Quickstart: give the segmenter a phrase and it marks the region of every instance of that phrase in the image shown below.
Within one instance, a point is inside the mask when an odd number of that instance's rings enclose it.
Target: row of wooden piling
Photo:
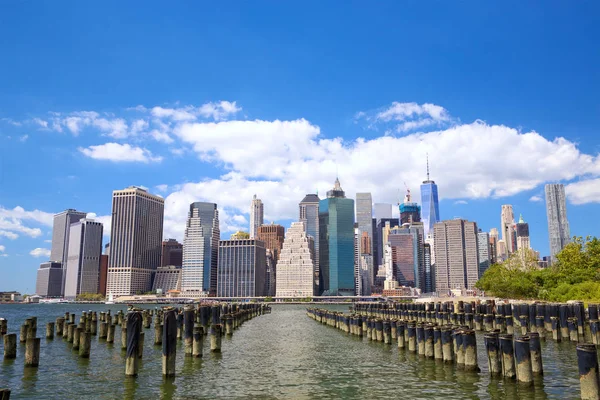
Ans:
[[[77,322],[76,315],[69,312],[46,325],[46,340],[53,340],[55,336],[62,337],[81,358],[90,358],[92,336],[98,336],[99,340],[108,343],[114,343],[116,327],[120,327],[121,349],[125,351],[125,373],[129,376],[137,376],[139,367],[139,361],[142,357],[146,329],[150,329],[154,322],[154,346],[162,346],[163,376],[175,376],[175,367],[177,340],[183,340],[185,356],[202,357],[204,337],[210,332],[210,344],[211,352],[221,352],[222,335],[230,335],[245,322],[257,316],[270,312],[270,307],[263,304],[212,303],[186,306],[182,308],[166,307],[162,309],[131,309],[125,314],[122,310],[113,315],[109,312],[82,312]],[[35,367],[39,366],[40,340],[37,336],[37,317],[26,319],[19,332],[19,341],[26,345],[25,360],[25,367]],[[0,331],[4,340],[4,359],[15,359],[17,354],[17,334],[8,334],[8,320],[0,319]]]

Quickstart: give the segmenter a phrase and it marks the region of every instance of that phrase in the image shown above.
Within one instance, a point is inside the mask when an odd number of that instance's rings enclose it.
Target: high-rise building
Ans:
[[[321,295],[354,295],[355,290],[354,267],[354,200],[346,198],[337,177],[333,189],[327,192],[327,198],[320,201],[319,206],[319,235],[320,269],[319,290]]]
[[[146,292],[152,289],[152,277],[161,261],[161,253],[164,211],[164,199],[148,192],[145,188],[133,186],[125,189],[113,191],[112,208],[111,241],[107,287],[107,293],[114,296],[129,295]]]
[[[50,298],[55,297],[61,297],[62,277],[63,271],[61,262],[54,262],[50,261],[41,264],[37,272],[36,289],[36,294],[42,297],[46,297]]]
[[[497,229],[496,228],[492,228],[489,233],[490,247],[490,256],[491,264],[493,264],[497,263],[499,259],[498,254],[498,248],[499,234]]]
[[[526,249],[531,249],[530,242],[529,229],[529,225],[523,219],[522,215],[520,215],[518,223],[516,225],[516,240],[517,250]]]
[[[87,214],[73,209],[68,209],[60,213],[54,215],[53,226],[51,250],[50,261],[59,262],[62,264],[63,274],[62,272],[61,295],[62,297],[64,295],[66,272],[66,268],[68,253],[68,249],[69,229],[71,224],[76,222],[83,218],[85,218]]]
[[[421,217],[420,215],[421,211],[421,207],[416,203],[411,201],[411,194],[408,188],[404,200],[404,202],[399,205],[400,216],[400,220],[401,224],[412,223],[421,221]]]
[[[516,250],[513,246],[515,242],[514,233],[514,218],[513,209],[512,205],[502,205],[501,216],[501,220],[502,240],[504,241],[506,248],[507,256],[511,254]]]
[[[479,267],[477,228],[476,223],[460,219],[439,222],[434,225],[434,249],[436,261],[435,267],[436,277],[436,290],[463,289],[473,289],[478,279]]]
[[[273,254],[271,250],[267,248],[266,251],[266,274],[265,278],[266,282],[266,296],[275,296],[276,292],[276,279],[275,260]]]
[[[429,167],[427,157],[427,180],[424,181],[420,187],[422,209],[421,220],[424,225],[424,234],[426,239],[429,235],[433,236],[433,228],[435,224],[441,220],[439,211],[438,190],[437,184],[432,180],[430,180]]]
[[[183,254],[183,245],[175,239],[168,239],[162,242],[161,262],[160,266],[182,266]]]
[[[372,244],[373,240],[372,207],[372,198],[371,193],[356,193],[356,219],[359,232],[358,239],[359,239],[358,252],[356,260],[356,272],[355,276],[357,283],[360,278],[360,259],[364,256],[367,267],[370,280],[367,284],[368,288],[362,288],[365,295],[366,294],[370,294],[370,288],[374,280],[375,274]]]
[[[109,256],[103,253],[100,257],[100,267],[99,284],[99,288],[98,293],[104,296],[106,296],[107,281],[108,275],[108,264]]]
[[[257,236],[255,237],[259,240],[264,242],[267,249],[270,249],[275,263],[277,262],[285,237],[285,228],[281,225],[272,223],[268,225],[262,225],[258,227]]]
[[[556,254],[560,252],[571,240],[570,235],[569,223],[567,218],[565,190],[563,184],[546,184],[545,189],[546,207],[550,245],[551,261],[556,262]]]
[[[422,293],[430,293],[435,291],[435,277],[434,264],[432,261],[432,246],[426,242],[423,246],[424,263],[424,267],[425,273],[424,274],[425,280],[425,284]]]
[[[258,232],[258,227],[264,224],[264,206],[261,200],[260,201],[255,194],[251,203],[250,216],[250,238],[255,239]]]
[[[479,259],[478,263],[479,267],[479,279],[485,272],[491,265],[491,254],[490,237],[488,232],[484,232],[480,230],[477,235],[478,243],[478,255]]]
[[[312,236],[306,234],[306,228],[303,222],[293,222],[290,228],[287,230],[277,266],[276,281],[276,293],[277,297],[310,297],[314,295],[316,290],[313,274],[314,268],[314,240]]]
[[[299,222],[303,222],[304,224],[305,233],[313,238],[314,244],[314,255],[313,259],[314,263],[314,271],[313,275],[315,288],[317,288],[316,294],[318,294],[319,278],[320,274],[319,269],[319,253],[319,204],[320,200],[317,194],[307,194],[299,204]]]
[[[64,297],[68,299],[75,299],[78,295],[85,294],[99,294],[100,265],[100,258],[102,251],[103,225],[99,222],[89,219],[82,219],[79,221],[71,224],[69,232],[69,242],[65,284],[65,290]]]
[[[419,288],[425,291],[425,273],[423,237],[424,225],[419,222],[412,224],[406,224],[401,227],[394,227],[389,233],[387,240],[391,247],[394,278],[401,286],[405,286]]]
[[[354,285],[355,295],[362,294],[362,287],[360,279],[361,279],[360,274],[361,245],[360,236],[360,231],[357,223],[355,223],[354,234]]]
[[[223,240],[219,242],[217,293],[217,297],[257,297],[266,296],[267,292],[266,277],[266,250],[263,242],[255,239],[244,239],[236,240]]]
[[[388,232],[391,228],[399,225],[399,218],[386,218],[382,219],[376,220],[376,223],[373,236],[374,241],[372,246],[374,255],[374,269],[378,270],[380,265],[383,265],[383,259],[384,253],[383,248],[386,242],[384,239],[384,230],[387,226]],[[375,274],[376,276],[377,272],[376,270]],[[387,240],[387,235],[385,239]]]
[[[497,258],[497,262],[501,262],[506,260],[508,257],[508,255],[506,243],[504,240],[501,239],[497,241],[497,252],[496,250]]]
[[[169,265],[171,266],[162,266],[157,268],[156,275],[154,281],[152,290],[156,292],[157,290],[161,290],[163,294],[168,294],[166,293],[172,290],[179,291],[181,290],[181,278],[182,266]]]
[[[183,245],[182,276],[181,290],[188,296],[215,296],[217,291],[217,276],[220,234],[217,204],[205,202],[195,202],[190,204]]]
[[[378,220],[385,219],[391,219],[392,217],[392,204],[386,203],[375,203],[374,206],[374,219]]]

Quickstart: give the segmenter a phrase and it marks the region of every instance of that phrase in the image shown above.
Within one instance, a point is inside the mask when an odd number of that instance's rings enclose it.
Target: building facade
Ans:
[[[160,266],[182,266],[183,258],[183,245],[175,239],[168,239],[162,242],[161,261]]]
[[[112,206],[111,241],[107,286],[107,293],[115,296],[130,295],[150,291],[152,286],[152,277],[161,261],[161,256],[164,210],[164,199],[148,192],[145,188],[133,186],[125,189],[113,191]]]
[[[287,231],[277,267],[276,282],[276,297],[300,297],[302,298],[311,297],[316,294],[316,287],[314,283],[314,240],[312,236],[307,235],[305,226],[303,222],[293,222],[291,226]]]
[[[255,194],[251,203],[250,214],[250,238],[252,239],[256,238],[257,233],[260,226],[264,224],[264,206],[261,200],[260,201]]]
[[[478,245],[478,255],[479,259],[478,263],[479,267],[478,273],[480,278],[482,277],[486,270],[490,267],[491,263],[491,254],[490,237],[488,232],[484,232],[480,230],[477,235]]]
[[[99,284],[99,288],[98,293],[106,297],[107,291],[106,293],[107,284],[108,272],[108,268],[109,256],[105,254],[100,256],[100,263]]]
[[[42,297],[53,298],[57,298],[62,296],[61,290],[62,286],[62,277],[63,273],[62,264],[59,262],[50,262],[41,263],[37,272],[36,287],[36,294]]]
[[[513,209],[512,205],[502,205],[501,214],[501,222],[502,240],[504,241],[506,248],[507,256],[511,254],[516,250],[513,245],[516,243],[516,239],[514,236],[514,216]]]
[[[59,262],[61,263],[63,268],[61,288],[61,296],[64,295],[66,272],[66,268],[68,252],[68,242],[70,225],[86,217],[87,214],[73,209],[68,209],[60,213],[54,215],[53,224],[52,239],[50,261]]]
[[[305,234],[313,238],[314,244],[314,255],[313,259],[314,267],[314,271],[313,275],[314,281],[314,285],[317,289],[317,294],[318,292],[320,270],[319,259],[320,255],[319,248],[319,204],[320,200],[317,194],[307,194],[299,204],[299,217],[298,221],[304,223]]]
[[[565,189],[563,184],[546,184],[545,189],[546,209],[547,215],[550,249],[551,262],[555,262],[557,254],[571,241],[569,223],[567,218]]]
[[[421,208],[416,202],[412,202],[410,190],[407,189],[407,192],[404,199],[404,202],[399,205],[400,217],[400,221],[401,225],[409,223],[410,224],[421,221]]]
[[[358,238],[357,253],[355,262],[356,266],[356,270],[355,275],[357,284],[360,280],[361,258],[364,258],[367,266],[369,280],[366,285],[361,285],[361,291],[366,295],[370,295],[370,289],[373,284],[375,274],[372,243],[373,243],[373,226],[372,222],[373,218],[372,209],[373,206],[371,193],[356,193],[356,219],[358,230]]]
[[[281,225],[272,223],[267,225],[262,225],[258,227],[257,235],[257,239],[265,243],[265,247],[271,250],[272,255],[275,262],[276,263],[282,248],[285,236],[285,228]]]
[[[102,252],[103,224],[90,219],[82,219],[70,225],[68,243],[69,241],[66,273],[64,297],[68,299],[74,299],[81,294],[95,294],[99,293],[100,268],[100,259]]]
[[[319,242],[320,262],[319,291],[321,295],[355,295],[354,263],[354,200],[346,198],[338,179],[336,179],[334,188],[327,192],[327,198],[320,201],[319,206]]]
[[[434,225],[434,249],[436,261],[435,267],[436,281],[436,290],[465,289],[473,289],[478,279],[479,272],[478,239],[477,237],[478,231],[476,223],[460,219],[439,222]]]
[[[394,227],[399,226],[399,218],[385,218],[376,220],[373,237],[374,239],[373,246],[375,275],[377,275],[377,271],[382,264],[383,266],[384,246],[387,239],[387,236],[384,238],[384,231],[388,231]]]
[[[375,203],[374,206],[374,219],[378,220],[385,219],[391,219],[392,217],[392,204],[386,203]]]
[[[424,227],[422,223],[414,223],[395,228],[390,231],[387,241],[391,246],[393,270],[395,279],[400,286],[413,287],[425,290],[425,284],[424,243],[423,241]]]
[[[527,249],[531,249],[530,241],[529,226],[523,219],[522,215],[520,215],[519,220],[516,225],[516,240],[517,250]]]
[[[172,265],[170,266],[162,266],[157,269],[156,274],[153,285],[153,291],[155,292],[160,289],[163,294],[167,294],[171,290],[181,291],[181,281],[182,273],[181,275],[182,267],[180,266]]]
[[[421,219],[424,225],[424,234],[426,239],[430,234],[432,236],[434,224],[442,220],[441,219],[439,210],[438,189],[437,185],[434,180],[430,180],[428,160],[427,161],[427,180],[424,181],[420,187],[422,208]]]
[[[217,291],[217,276],[220,233],[217,204],[205,202],[195,202],[190,204],[184,237],[183,250],[181,291],[187,296],[215,296]]]
[[[255,239],[243,239],[241,240],[223,240],[219,242],[217,293],[217,297],[259,297],[267,295],[266,274],[266,250],[263,242]]]

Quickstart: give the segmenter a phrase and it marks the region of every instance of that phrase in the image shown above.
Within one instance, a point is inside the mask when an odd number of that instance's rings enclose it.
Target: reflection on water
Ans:
[[[161,346],[153,346],[154,329],[146,330],[143,357],[137,378],[126,377],[120,331],[117,326],[114,345],[93,337],[90,359],[81,359],[69,343],[59,338],[42,342],[40,368],[23,368],[24,346],[19,346],[17,360],[5,360],[0,365],[0,387],[10,387],[15,399],[131,399],[150,398],[173,399],[240,397],[244,398],[311,399],[368,399],[398,397],[409,399],[553,399],[578,398],[579,386],[575,346],[567,342],[559,344],[549,341],[542,344],[542,350],[545,376],[536,378],[533,387],[523,387],[512,381],[489,377],[482,337],[478,336],[478,362],[482,372],[476,373],[457,370],[454,366],[421,357],[397,348],[396,344],[386,345],[357,338],[320,324],[305,316],[304,307],[293,305],[273,306],[273,313],[250,320],[232,336],[223,338],[222,353],[210,353],[210,340],[204,340],[203,358],[185,357],[183,343],[179,341],[177,349],[177,377],[162,378]],[[125,307],[97,305],[0,305],[0,316],[9,319],[9,333],[18,333],[19,326],[27,316],[37,316],[39,328],[70,311],[78,314],[82,311],[111,309],[113,313]],[[348,307],[331,307],[346,312]],[[0,340],[0,355],[3,344]]]

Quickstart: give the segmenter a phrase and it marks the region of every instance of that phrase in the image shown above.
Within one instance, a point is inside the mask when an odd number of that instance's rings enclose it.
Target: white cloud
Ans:
[[[36,124],[45,129],[49,128],[48,127],[48,121],[40,119],[41,118],[33,118],[32,121]]]
[[[168,185],[166,184],[161,184],[156,186],[155,187],[156,191],[160,192],[161,193],[165,193],[168,189]]]
[[[103,118],[93,119],[92,124],[108,136],[117,139],[121,139],[126,138],[131,135],[128,131],[128,126],[126,122],[122,118],[117,118],[110,120]]]
[[[102,145],[90,146],[87,148],[78,148],[78,150],[86,156],[95,159],[102,160],[106,160],[114,162],[141,162],[143,163],[158,162],[162,161],[162,157],[153,155],[149,150],[138,147],[134,147],[128,144],[106,143]]]
[[[19,137],[19,141],[23,142],[27,141],[27,140],[29,136],[26,134],[24,135],[23,135]]]
[[[8,231],[0,230],[0,236],[3,236],[11,240],[14,240],[18,238],[19,237],[16,233]]]
[[[595,179],[588,179],[566,185],[565,190],[568,200],[572,203],[578,205],[588,203],[600,203],[600,177]]]
[[[355,114],[355,121],[366,120],[369,128],[374,128],[378,125],[383,124],[387,126],[386,133],[396,132],[403,133],[430,126],[441,126],[447,124],[453,120],[445,108],[431,103],[418,104],[414,102],[407,103],[393,102],[390,106],[378,111],[362,111]]]
[[[103,225],[103,236],[109,238],[110,238],[111,226],[112,219],[110,214],[105,216],[97,216],[94,218],[97,222],[101,222]]]
[[[5,246],[1,245],[0,246],[0,252],[5,252]]]
[[[540,196],[538,195],[534,195],[530,197],[529,201],[532,202],[542,202],[543,200],[544,199]]]
[[[42,257],[49,258],[51,253],[49,249],[41,248],[36,248],[29,252],[29,254],[32,256],[37,258]]]
[[[151,113],[154,117],[161,118],[159,119],[166,118],[171,119],[175,121],[189,121],[194,120],[197,118],[194,112],[193,107],[189,106],[182,108],[176,108],[178,109],[170,108],[165,108],[158,106],[152,108]]]
[[[215,102],[216,103],[211,102],[203,105],[198,109],[200,115],[206,118],[212,118],[216,121],[222,120],[226,118],[231,115],[234,115],[242,110],[242,108],[237,106],[235,101],[233,102],[225,101]]]
[[[52,240],[48,239],[43,241],[46,243],[52,243]]]
[[[166,133],[155,129],[151,131],[150,130],[149,134],[153,139],[159,142],[163,142],[168,144],[173,142],[173,139]]]
[[[453,203],[455,205],[464,205],[468,204],[468,202],[464,200],[458,200]]]

